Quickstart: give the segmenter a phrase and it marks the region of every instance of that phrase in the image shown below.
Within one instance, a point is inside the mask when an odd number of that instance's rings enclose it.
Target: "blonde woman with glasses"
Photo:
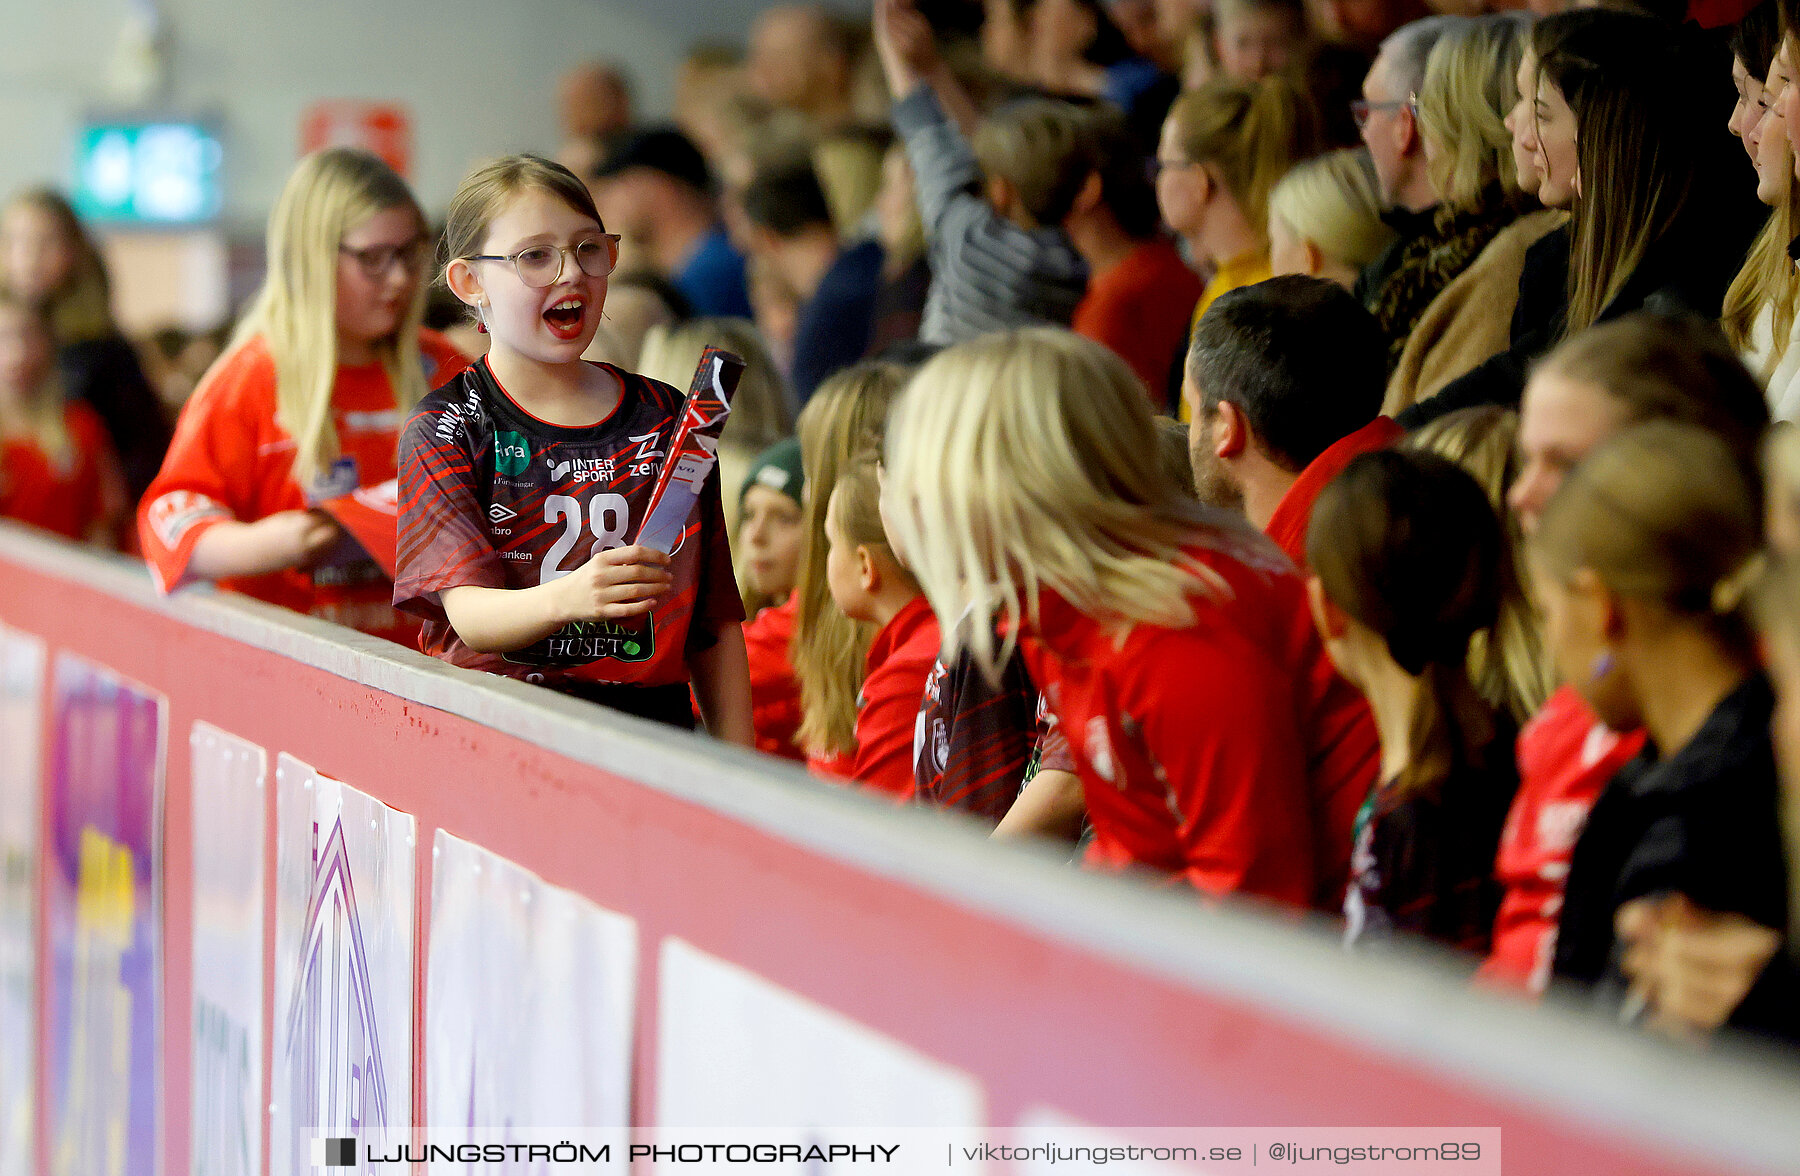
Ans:
[[[321,503],[393,480],[400,425],[416,402],[467,364],[443,337],[422,329],[423,275],[434,249],[421,209],[401,178],[371,154],[330,148],[303,159],[287,182],[270,217],[267,241],[268,276],[223,356],[208,371],[182,414],[168,456],[140,506],[138,531],[156,582],[164,592],[201,580],[410,644],[418,625],[394,612],[389,575],[320,508]]]

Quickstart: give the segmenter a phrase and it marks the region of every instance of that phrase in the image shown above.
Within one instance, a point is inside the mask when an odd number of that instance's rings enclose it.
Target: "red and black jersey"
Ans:
[[[622,399],[608,418],[587,427],[563,427],[540,420],[518,406],[494,378],[484,359],[421,401],[400,437],[400,523],[395,605],[424,617],[421,649],[456,664],[554,687],[597,682],[658,687],[688,681],[687,653],[710,646],[719,626],[744,619],[736,588],[715,470],[672,559],[673,589],[651,616],[620,622],[574,622],[530,647],[500,655],[469,650],[452,629],[438,599],[441,589],[463,586],[518,589],[549,582],[582,566],[595,552],[628,545],[636,536],[685,398],[669,385],[604,364],[622,383]]]
[[[917,722],[913,752],[916,795],[921,801],[942,807],[962,809],[997,823],[1008,811],[1030,774],[1038,740],[1040,698],[1016,650],[1002,666],[998,686],[989,683],[967,646],[947,665],[941,653],[927,680]]]

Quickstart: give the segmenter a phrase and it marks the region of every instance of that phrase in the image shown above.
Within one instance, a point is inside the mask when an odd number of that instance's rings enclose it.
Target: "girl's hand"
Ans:
[[[1633,996],[1647,1006],[1649,1026],[1672,1036],[1694,1039],[1721,1027],[1744,999],[1783,941],[1780,933],[1737,914],[1711,912],[1699,907],[1680,894],[1634,900],[1619,909],[1614,928],[1625,949],[1620,966],[1632,983]]]
[[[345,533],[326,512],[315,510],[291,510],[276,513],[250,525],[263,530],[272,551],[292,553],[292,562],[288,566],[303,569],[310,567],[340,541]]]
[[[563,614],[568,621],[613,620],[639,616],[652,611],[672,585],[672,575],[667,569],[672,557],[649,547],[629,546],[597,552],[581,567],[553,582]]]

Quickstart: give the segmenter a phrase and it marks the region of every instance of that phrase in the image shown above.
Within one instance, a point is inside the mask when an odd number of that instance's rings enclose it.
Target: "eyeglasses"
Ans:
[[[1386,101],[1372,101],[1365,99],[1355,99],[1349,105],[1353,121],[1359,130],[1364,128],[1374,111],[1416,107],[1417,94],[1410,94],[1405,99]]]
[[[464,260],[495,260],[511,262],[521,282],[530,288],[547,288],[557,283],[563,275],[566,257],[572,254],[579,270],[591,278],[607,277],[616,267],[621,238],[619,234],[602,234],[583,240],[572,246],[535,245],[509,255],[473,255]]]
[[[396,262],[400,263],[411,276],[422,272],[432,244],[422,236],[400,246],[385,245],[356,248],[345,245],[339,245],[340,252],[354,259],[364,276],[372,281],[381,279],[389,273]]]

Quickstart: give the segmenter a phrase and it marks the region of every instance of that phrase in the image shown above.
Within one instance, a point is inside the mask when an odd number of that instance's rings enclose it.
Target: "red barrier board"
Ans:
[[[820,787],[783,765],[442,665],[355,634],[248,602],[204,597],[158,601],[141,575],[0,526],[0,623],[97,664],[166,698],[163,833],[162,1172],[190,1172],[193,827],[189,733],[199,721],[363,791],[416,820],[411,1089],[414,1121],[427,1121],[425,991],[436,832],[462,837],[637,924],[632,1123],[657,1125],[665,960],[694,949],[975,1083],[988,1137],[999,1143],[1045,1115],[1115,1129],[1178,1127],[1499,1129],[1508,1173],[1705,1176],[1790,1170],[1800,1081],[1751,1057],[1694,1055],[1597,1025],[1564,1009],[1527,1009],[1475,992],[1433,960],[1342,956],[1322,931],[1235,909],[1204,911],[1185,896],[1071,871],[1047,855],[986,844],[972,826]],[[276,795],[266,795],[262,1107],[267,1109],[276,1025]],[[39,1097],[38,1165],[49,1172],[48,1099]],[[42,1092],[49,1048],[39,1031],[36,1068]],[[39,958],[40,1018],[53,977]]]

